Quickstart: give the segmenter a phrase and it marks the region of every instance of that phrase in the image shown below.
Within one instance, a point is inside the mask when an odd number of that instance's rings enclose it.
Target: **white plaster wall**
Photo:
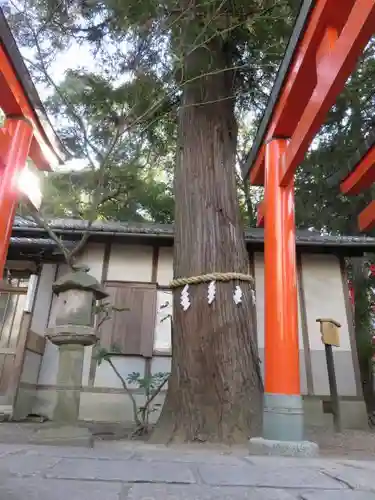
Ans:
[[[100,282],[102,278],[103,267],[104,259],[105,245],[100,243],[89,243],[84,249],[82,253],[77,260],[77,263],[87,265],[90,269],[89,273],[93,276]]]
[[[304,289],[307,311],[307,320],[313,369],[314,393],[320,395],[328,394],[328,387],[323,346],[320,339],[319,325],[315,322],[317,317],[331,317],[341,323],[341,346],[336,352],[349,354],[341,363],[345,370],[347,358],[347,373],[338,372],[338,386],[340,395],[355,395],[354,373],[351,359],[349,335],[339,262],[335,256],[314,254],[302,256],[302,266]],[[153,248],[149,246],[141,246],[116,244],[112,246],[107,279],[111,281],[124,281],[151,282]],[[55,266],[46,264],[43,268],[38,289],[32,321],[33,330],[44,335],[51,297],[51,287],[55,277]],[[256,288],[258,340],[260,350],[264,350],[264,264],[263,253],[255,253],[254,258]],[[172,298],[169,292],[159,290],[157,297],[157,313],[154,340],[154,348],[159,351],[170,346],[170,320],[160,322],[161,318],[171,312],[171,306],[160,310],[160,306]],[[44,385],[55,385],[58,371],[58,348],[48,341],[39,372],[38,383]],[[80,260],[90,266],[92,274],[100,281],[102,274],[104,251],[103,245],[89,245]],[[158,265],[157,282],[165,287],[173,277],[172,248],[160,248]],[[104,362],[97,368],[94,387],[121,388],[121,384],[108,363]],[[118,357],[112,358],[123,377],[132,372],[144,373],[145,361],[140,357]],[[152,361],[151,367],[152,373],[170,371],[171,358],[167,356],[155,356]],[[87,387],[88,381],[92,347],[85,349],[82,384]],[[30,359],[25,366],[25,375],[31,380],[27,370],[36,373],[35,362]],[[87,400],[92,402],[83,406],[88,410],[94,402],[100,400],[101,395],[89,395]],[[53,300],[49,325],[53,325],[57,307]],[[301,359],[301,380],[303,393],[305,391],[305,381],[304,364]],[[299,313],[299,335],[300,349],[303,349],[301,321]],[[111,394],[107,395],[116,407],[115,399],[122,396]],[[58,277],[66,272],[66,266],[59,266]],[[103,409],[103,418],[106,413]]]
[[[302,254],[302,270],[305,298],[307,313],[307,324],[309,335],[310,349],[319,350],[324,350],[324,346],[321,340],[320,329],[319,325],[315,320],[319,318],[331,318],[339,322],[342,326],[340,330],[340,349],[347,350],[351,350],[345,303],[340,265],[339,260],[336,256],[327,254]]]
[[[56,385],[58,369],[58,347],[54,345],[48,340],[47,340],[43,357],[39,373],[38,384],[45,385]]]
[[[134,421],[132,404],[130,399],[126,394],[102,393],[87,393],[85,392],[81,394],[79,418],[82,420],[93,421],[130,423]],[[154,405],[155,411],[150,414],[150,423],[156,422],[159,417],[160,413],[165,397],[165,393],[161,393],[154,399]],[[138,407],[144,405],[145,399],[143,395],[137,394],[133,394]]]
[[[38,354],[28,350],[27,349],[25,353],[23,367],[21,377],[21,382],[25,382],[31,384],[36,384],[38,380],[38,377],[40,366],[42,356]]]
[[[149,246],[128,245],[114,244],[111,247],[108,269],[107,281],[151,282],[152,276],[153,247]]]
[[[160,352],[171,352],[171,319],[167,316],[172,314],[172,292],[168,291],[158,290],[157,295],[157,311],[155,320],[154,341],[154,350]]]
[[[115,356],[111,358],[114,365],[125,380],[130,373],[137,372],[143,377],[145,372],[145,360],[143,357],[129,356]],[[104,360],[101,364],[97,366],[95,378],[94,387],[122,388],[121,382],[108,362]],[[127,383],[128,387],[133,389],[137,388],[137,384]]]
[[[157,272],[157,283],[161,286],[168,286],[171,281],[172,281],[173,277],[173,247],[160,247],[159,252]]]
[[[302,268],[306,308],[312,370],[314,393],[318,395],[330,395],[324,345],[321,340],[320,327],[316,320],[318,318],[330,318],[341,323],[340,334],[340,347],[333,347],[334,355],[334,363],[336,375],[338,392],[340,396],[357,396],[357,390],[355,379],[348,324],[340,265],[339,259],[335,255],[306,254],[302,256]]]
[[[39,279],[34,305],[33,313],[30,327],[32,331],[42,336],[46,335],[46,330],[52,297],[52,285],[55,279],[56,269],[56,265],[50,264],[44,264]]]
[[[171,369],[171,363],[172,359],[171,356],[156,356],[152,358],[151,367],[151,373],[154,374],[159,372],[170,373]]]
[[[257,324],[257,331],[258,349],[264,349],[264,323],[265,325],[264,307],[264,257],[263,253],[254,253],[254,274],[255,282],[256,302]]]

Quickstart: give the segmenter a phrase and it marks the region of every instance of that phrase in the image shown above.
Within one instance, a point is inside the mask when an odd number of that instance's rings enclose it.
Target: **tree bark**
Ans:
[[[172,366],[165,405],[153,436],[154,441],[178,441],[245,442],[250,435],[260,435],[262,409],[262,390],[254,319],[255,309],[252,304],[251,284],[242,282],[217,283],[216,298],[210,306],[207,301],[207,284],[190,285],[190,308],[184,312],[180,304],[181,288],[174,290],[172,354]],[[175,209],[174,277],[190,277],[212,272],[249,272],[249,262],[241,225],[235,178],[235,159],[237,136],[233,93],[234,77],[229,54],[222,41],[216,39],[203,49],[196,50],[185,59],[185,78],[191,82],[184,85],[182,104],[179,117],[180,140],[174,185]],[[233,300],[234,287],[239,283],[243,296],[242,304],[236,305]],[[209,75],[196,78],[197,73]]]

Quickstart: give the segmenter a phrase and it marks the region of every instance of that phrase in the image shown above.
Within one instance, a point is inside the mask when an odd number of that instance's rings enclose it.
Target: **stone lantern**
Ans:
[[[80,398],[84,357],[84,347],[95,344],[97,340],[95,328],[95,302],[108,296],[99,282],[84,270],[70,272],[59,279],[53,284],[53,290],[57,297],[57,313],[54,327],[48,328],[47,337],[51,342],[59,347],[59,358],[57,382],[57,399],[52,420],[68,425],[76,423],[79,417]]]

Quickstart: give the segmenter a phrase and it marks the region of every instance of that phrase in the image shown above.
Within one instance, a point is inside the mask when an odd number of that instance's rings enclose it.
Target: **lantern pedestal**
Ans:
[[[94,441],[93,437],[89,429],[73,425],[70,426],[66,425],[55,424],[51,426],[37,431],[29,441],[32,444],[39,444],[49,446],[70,446],[89,447],[93,447]]]
[[[95,345],[97,339],[94,325],[95,315],[95,302],[108,296],[97,280],[84,271],[78,270],[67,274],[54,283],[53,290],[58,298],[57,310],[58,311],[54,327],[48,329],[47,336],[51,342],[59,347],[59,360],[57,380],[57,399],[53,414],[53,420],[59,426],[44,429],[38,433],[37,440],[46,444],[63,444],[92,445],[92,436],[88,429],[78,426],[82,385],[82,378],[85,346]]]

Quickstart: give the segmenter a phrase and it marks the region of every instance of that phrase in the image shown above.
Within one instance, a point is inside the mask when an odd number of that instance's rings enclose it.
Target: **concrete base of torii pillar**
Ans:
[[[257,437],[249,439],[249,453],[255,455],[264,455],[285,456],[314,457],[319,454],[319,448],[317,444],[309,441],[304,440],[304,426],[303,403],[302,396],[296,395],[265,394],[264,399],[263,430],[263,437]]]

